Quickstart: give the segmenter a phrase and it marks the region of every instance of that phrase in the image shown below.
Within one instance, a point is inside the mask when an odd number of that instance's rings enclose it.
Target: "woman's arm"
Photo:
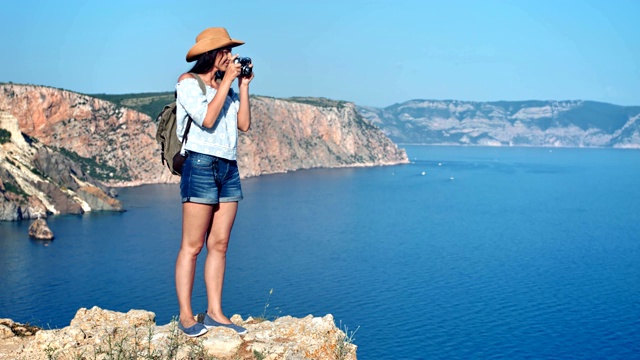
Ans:
[[[249,85],[254,76],[253,70],[250,77],[242,77],[238,78],[238,85],[240,93],[239,95],[240,99],[240,105],[237,118],[238,118],[238,130],[245,132],[249,130],[251,125],[250,101],[249,90]],[[248,66],[252,66],[252,64]]]
[[[234,64],[233,61],[237,55],[235,55],[231,60],[225,72],[225,74],[217,89],[213,99],[208,104],[206,114],[201,125],[206,128],[211,128],[214,126],[223,107],[233,81],[240,73],[240,64]],[[193,78],[193,75],[186,73],[179,77],[178,82],[186,78]]]
[[[219,85],[215,95],[211,102],[208,105],[207,112],[205,117],[203,121],[203,127],[207,128],[211,128],[214,126],[217,119],[223,107],[230,88],[233,80],[228,80],[225,72],[225,76],[222,81]]]

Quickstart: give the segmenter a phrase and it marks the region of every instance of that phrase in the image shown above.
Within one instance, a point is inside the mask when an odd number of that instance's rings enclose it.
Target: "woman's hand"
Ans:
[[[251,75],[248,77],[241,77],[243,76],[238,77],[238,86],[239,88],[243,86],[248,86],[251,81],[254,77],[255,74],[252,69]],[[251,64],[247,65],[251,68],[253,68],[253,64]]]
[[[229,81],[230,85],[233,81],[235,79],[240,75],[241,71],[241,66],[239,63],[235,63],[235,59],[238,58],[239,54],[233,55],[229,54],[230,58],[229,62],[226,69],[223,79],[223,81]]]
[[[244,132],[248,131],[251,125],[250,99],[249,92],[249,84],[254,77],[253,70],[250,76],[246,77],[238,77],[239,97],[240,102],[240,106],[238,112],[237,122],[239,130]],[[252,68],[253,64],[248,65]]]

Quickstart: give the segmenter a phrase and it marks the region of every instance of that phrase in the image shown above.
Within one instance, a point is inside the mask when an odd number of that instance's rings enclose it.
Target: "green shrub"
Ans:
[[[4,185],[6,191],[14,193],[21,196],[25,198],[28,197],[28,194],[27,194],[20,188],[12,183],[8,182],[5,182]]]
[[[119,106],[126,107],[140,112],[146,114],[155,120],[156,117],[166,104],[175,100],[174,92],[158,92],[154,93],[124,94],[113,95],[103,94],[90,94],[90,96],[111,102]]]
[[[10,141],[11,137],[11,133],[8,130],[0,128],[0,144],[4,144]]]
[[[302,97],[291,97],[287,98],[280,99],[289,102],[294,102],[312,105],[313,106],[327,108],[336,108],[340,109],[346,106],[347,102],[345,101],[328,99],[326,98]]]
[[[99,163],[93,158],[89,158],[81,156],[75,152],[64,148],[57,148],[58,151],[81,166],[82,170],[93,178],[99,180],[123,180],[128,181],[132,179],[127,168],[126,167],[119,169],[109,165]]]
[[[42,178],[46,178],[46,177],[42,172],[35,168],[30,168],[31,172],[38,176]]]

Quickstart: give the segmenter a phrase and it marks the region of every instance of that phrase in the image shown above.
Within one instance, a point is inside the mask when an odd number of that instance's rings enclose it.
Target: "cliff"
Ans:
[[[252,128],[249,132],[240,134],[238,150],[238,159],[241,175],[245,177],[320,167],[371,166],[404,163],[408,162],[405,152],[394,144],[374,125],[363,119],[353,103],[322,98],[308,98],[300,97],[280,99],[251,95]],[[153,117],[157,116],[158,110],[175,98],[172,92],[159,93],[129,94],[117,95],[95,94],[94,96],[134,109]]]
[[[253,97],[251,101],[252,127],[249,132],[240,134],[238,161],[242,176],[250,176],[304,169],[323,167],[369,166],[397,164],[408,162],[405,151],[400,149],[375,126],[364,120],[356,110],[356,106],[352,103],[310,98],[277,99],[264,97]]]
[[[0,220],[13,220],[45,218],[50,214],[78,214],[93,210],[121,210],[122,206],[118,200],[114,198],[115,193],[95,180],[77,163],[64,154],[29,137],[25,137],[20,131],[17,118],[0,110]]]
[[[430,100],[412,100],[384,108],[362,107],[357,108],[365,118],[378,126],[393,140],[400,143],[466,145],[517,146],[596,147],[640,148],[640,106],[621,106],[590,101],[525,101],[471,102],[451,100],[442,101]]]
[[[0,110],[5,111],[17,118],[22,132],[48,146],[62,149],[86,164],[88,170],[95,179],[111,185],[134,185],[146,183],[165,182],[172,180],[171,175],[158,165],[160,157],[155,136],[156,127],[149,117],[134,110],[117,106],[113,103],[69,91],[40,86],[5,84],[0,86]]]
[[[23,201],[18,205],[16,198],[2,187],[5,215],[0,214],[0,221],[34,217],[26,204],[40,200],[50,213],[78,213],[92,209],[108,209],[103,203],[111,201],[102,194],[110,190],[105,186],[130,186],[152,183],[179,183],[179,177],[173,175],[161,164],[159,146],[155,140],[156,124],[150,116],[112,102],[64,90],[34,85],[0,84],[0,108],[6,118],[18,123],[11,143],[23,135],[32,141],[32,154],[26,156],[34,163],[25,163],[23,168],[11,168],[7,162],[3,162],[0,179],[16,186],[14,193],[23,194]],[[307,98],[285,100],[254,96],[251,101],[252,129],[240,135],[238,157],[241,176],[246,177],[320,167],[369,166],[408,163],[405,151],[399,148],[377,128],[362,118],[353,103]],[[36,169],[52,180],[42,183],[48,190],[37,192],[34,186],[23,186],[24,182],[9,180],[22,176],[25,170]],[[152,106],[144,98],[122,101],[130,106]],[[66,197],[59,194],[61,190],[72,198],[82,198],[84,203],[65,201]],[[153,101],[164,101],[167,95],[154,95]],[[86,180],[92,187],[80,184]],[[103,189],[98,193],[93,187]]]
[[[45,360],[54,358],[59,360],[92,358],[103,359],[230,359],[236,360],[253,359],[273,359],[356,360],[356,347],[352,342],[354,333],[348,334],[336,327],[332,316],[314,317],[310,315],[301,319],[286,316],[272,321],[249,318],[245,320],[236,314],[230,320],[248,329],[248,334],[240,336],[233,330],[221,327],[210,329],[208,333],[198,338],[189,338],[178,329],[175,322],[161,326],[155,325],[155,314],[144,310],[132,310],[126,313],[116,312],[95,307],[91,309],[80,309],[68,327],[51,330],[44,330],[16,323],[9,319],[0,319],[0,358],[5,359]]]

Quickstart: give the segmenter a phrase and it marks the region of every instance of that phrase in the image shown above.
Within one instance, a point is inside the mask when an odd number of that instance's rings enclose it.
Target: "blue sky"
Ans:
[[[378,1],[374,0],[223,1],[206,0],[154,1],[141,0],[45,1],[5,1],[0,25],[2,52],[0,59],[0,81],[52,86],[85,93],[127,93],[171,91],[179,74],[191,68],[184,59],[197,34],[206,27],[222,26],[228,29],[232,37],[247,41],[237,52],[254,60],[256,76],[251,93],[276,97],[313,96],[352,101],[359,105],[383,107],[413,99],[450,99],[476,101],[581,99],[608,102],[621,105],[640,105],[640,1],[609,0],[509,1]]]

